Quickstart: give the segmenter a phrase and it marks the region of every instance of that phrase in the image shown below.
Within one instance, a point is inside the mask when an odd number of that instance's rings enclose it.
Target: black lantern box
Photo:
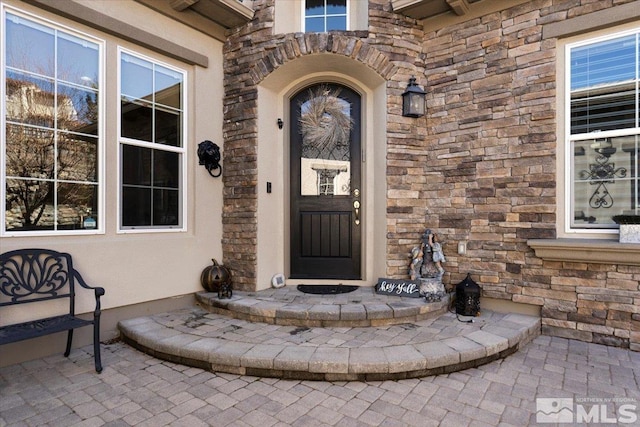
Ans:
[[[455,302],[456,312],[458,315],[469,316],[479,316],[480,310],[480,286],[471,278],[470,274],[467,274],[466,278],[456,285],[456,295]]]

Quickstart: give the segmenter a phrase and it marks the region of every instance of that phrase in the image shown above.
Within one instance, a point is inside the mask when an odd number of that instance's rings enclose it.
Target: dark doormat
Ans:
[[[352,292],[356,290],[359,287],[355,285],[298,285],[297,288],[300,292],[311,294],[317,294],[321,295],[330,294],[340,294]]]

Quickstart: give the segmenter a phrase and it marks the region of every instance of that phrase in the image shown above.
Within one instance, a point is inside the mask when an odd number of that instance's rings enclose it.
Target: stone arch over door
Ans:
[[[259,55],[244,55],[246,37],[231,38],[225,46],[224,146],[223,241],[224,262],[234,272],[234,285],[237,289],[254,290],[268,287],[272,274],[285,272],[284,246],[273,245],[273,231],[285,233],[282,213],[278,211],[285,203],[277,197],[286,189],[275,185],[281,180],[273,177],[277,170],[282,171],[283,165],[274,168],[271,161],[264,168],[260,163],[269,158],[265,153],[282,150],[285,134],[275,126],[278,118],[284,118],[284,102],[295,86],[327,79],[356,86],[361,90],[369,107],[365,122],[369,132],[368,147],[384,147],[387,139],[387,124],[394,115],[388,111],[401,113],[401,95],[409,78],[416,70],[406,70],[406,61],[399,66],[382,51],[369,44],[369,39],[337,34],[297,33],[277,37],[277,42],[265,43],[265,50]],[[377,246],[368,248],[364,256],[369,269],[365,281],[372,283],[374,272],[385,271],[385,242],[373,239]],[[386,212],[385,196],[386,188],[377,185],[370,194],[380,205],[375,208],[381,213]],[[366,173],[373,175],[373,167],[380,171],[387,169],[383,157],[367,159]],[[386,227],[384,215],[378,215],[377,224],[372,218],[368,225],[384,231]],[[278,218],[278,224],[265,223],[264,218]],[[271,182],[273,193],[266,193],[266,182]],[[280,160],[287,154],[282,152]]]

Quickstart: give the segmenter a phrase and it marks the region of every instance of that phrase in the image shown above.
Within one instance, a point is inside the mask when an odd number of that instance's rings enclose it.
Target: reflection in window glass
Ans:
[[[181,95],[183,90],[182,87],[182,82],[183,76],[179,73],[157,65],[155,71],[155,102],[176,109],[181,109],[182,107],[181,103],[182,99]]]
[[[13,69],[19,69],[31,73],[52,78],[55,74],[54,66],[55,62],[55,45],[57,30],[31,20],[7,12],[5,22],[6,52],[6,67]]]
[[[125,186],[122,190],[122,205],[127,207],[122,212],[122,225],[126,227],[147,226],[152,223],[151,212],[152,197],[150,188],[129,187]]]
[[[98,198],[97,185],[69,183],[61,183],[57,189],[57,219],[58,229],[73,229],[77,228],[77,213],[72,206],[86,206],[90,209],[80,214],[80,223],[83,228],[95,228],[95,217],[90,213],[98,210],[95,202]]]
[[[138,57],[130,53],[121,52],[120,70],[121,90],[120,134],[121,138],[121,227],[126,228],[162,228],[182,226],[183,187],[182,178],[183,164],[185,160],[183,143],[184,139],[184,113],[182,109],[184,94],[184,72],[176,70],[150,60]]]
[[[120,129],[122,137],[143,141],[153,142],[153,107],[149,103],[139,100],[131,102],[123,97],[121,105],[121,125]]]
[[[634,34],[576,47],[570,49],[571,124],[571,133],[575,134],[638,127],[637,105],[636,101],[638,74],[638,61],[636,53],[638,49],[637,34]]]
[[[178,153],[159,150],[153,150],[153,185],[156,187],[164,187],[172,189],[179,189],[179,166],[180,156]]]
[[[155,112],[155,142],[166,145],[175,146],[180,146],[181,137],[180,132],[181,132],[182,116],[180,113],[174,110],[165,110],[161,108],[157,108]]]
[[[99,189],[100,101],[100,61],[102,46],[101,42],[7,11],[4,24],[5,56],[4,61],[4,85],[6,92],[4,101],[5,180],[5,197],[3,201],[5,216],[3,232],[17,232],[76,230],[86,229],[85,224],[92,223],[91,229],[95,229],[100,214],[98,199]]]
[[[144,59],[139,58],[127,53],[121,53],[121,136],[126,138],[178,147],[182,146],[181,134],[183,117],[182,104],[184,74]]]
[[[306,16],[321,16],[325,15],[326,11],[325,6],[325,0],[306,0],[305,11],[306,9]]]
[[[58,78],[69,83],[85,86],[91,88],[95,88],[99,77],[98,65],[99,63],[99,52],[94,46],[87,44],[84,40],[69,34],[62,33],[59,37],[57,47],[58,61],[66,65],[58,68]]]
[[[155,189],[153,193],[153,220],[156,225],[167,226],[174,226],[178,224],[179,216],[178,218],[179,208],[179,191],[168,189]]]
[[[308,17],[305,21],[305,31],[308,32],[324,32],[325,26],[325,21],[324,17]]]
[[[5,130],[6,140],[5,163],[5,169],[7,177],[26,178],[46,178],[53,179],[55,176],[55,133],[50,130],[7,123]]]
[[[98,178],[97,174],[98,168],[98,140],[93,137],[72,133],[58,132],[58,148],[57,152],[58,156],[57,160],[59,171],[58,175],[60,179],[74,181],[97,182]]]
[[[640,214],[640,179],[639,172],[640,126],[638,119],[640,112],[638,101],[640,79],[638,57],[640,32],[568,47],[569,63],[568,75],[570,96],[570,113],[568,120],[570,150],[571,218],[571,227],[588,229],[601,228],[618,228],[611,217],[622,214]]]
[[[55,212],[54,208],[55,204],[54,194],[55,190],[54,182],[49,180],[17,179],[7,178],[6,183],[6,193],[7,203],[5,215],[5,229],[12,232],[37,230],[40,231],[46,231],[55,230],[56,225],[54,216]]]
[[[306,0],[305,5],[305,32],[322,32],[343,30],[347,30],[347,0]]]
[[[636,51],[635,35],[631,35],[591,44],[572,49],[571,88],[573,90],[598,86],[608,84],[632,81],[636,78]]]
[[[345,29],[346,27],[346,16],[328,16],[326,19],[326,31]]]
[[[123,169],[122,178],[123,208],[122,226],[130,226],[169,225],[174,226],[178,225],[179,216],[180,174],[180,154],[166,151],[123,145],[122,149]]]
[[[328,15],[346,15],[346,0],[326,0],[326,9]]]
[[[331,195],[349,195],[351,178],[351,133],[353,122],[350,103],[341,97],[339,89],[332,90],[323,84],[314,89],[310,89],[308,93],[308,99],[300,105],[300,127],[302,135],[301,158],[301,195],[306,196]]]
[[[122,54],[120,63],[121,71],[121,75],[127,77],[121,80],[121,94],[128,97],[151,100],[153,89],[153,71],[151,63],[127,54]]]
[[[13,122],[19,122],[47,128],[53,128],[55,119],[54,89],[55,85],[53,80],[43,78],[35,77],[29,74],[15,71],[8,69],[6,73],[6,80],[5,84],[6,92],[5,106],[6,110],[6,118]]]
[[[129,145],[122,145],[122,182],[124,185],[151,186],[151,156],[152,150],[140,147]]]
[[[98,129],[98,95],[95,91],[67,85],[60,83],[57,88],[59,94],[56,112],[56,118],[58,123],[58,127],[63,127],[66,129],[85,134],[97,135]]]

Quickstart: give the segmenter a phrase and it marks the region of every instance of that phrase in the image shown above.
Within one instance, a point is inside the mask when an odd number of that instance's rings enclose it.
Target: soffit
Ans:
[[[253,18],[254,11],[249,7],[240,1],[236,0],[168,0],[173,8],[178,11],[191,10],[204,17],[213,21],[226,28],[233,28],[244,24]]]
[[[528,1],[529,0],[392,0],[393,11],[421,21],[425,30],[434,31],[479,17],[488,14],[508,9]]]
[[[397,12],[418,20],[427,19],[445,13],[452,13],[456,15],[461,16],[468,13],[472,4],[480,2],[482,0],[392,0],[393,11]],[[485,0],[486,3],[491,0]]]
[[[237,0],[135,0],[163,14],[188,25],[207,34],[220,38],[220,30],[216,31],[216,28],[225,30],[237,27],[245,24],[253,18],[254,10],[248,5],[252,2],[245,0],[244,2]]]

